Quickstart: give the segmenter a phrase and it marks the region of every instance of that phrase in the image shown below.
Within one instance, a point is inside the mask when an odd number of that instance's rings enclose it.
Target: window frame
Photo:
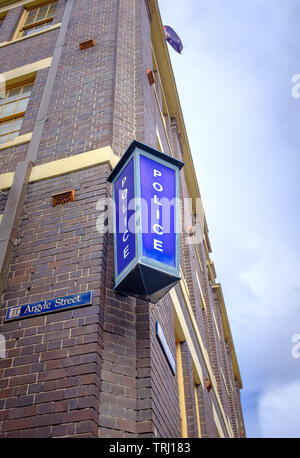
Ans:
[[[24,6],[24,10],[13,37],[13,41],[18,39],[23,38],[29,37],[35,33],[42,31],[34,29],[40,25],[52,23],[54,20],[56,9],[58,4],[58,0],[46,0],[32,6]],[[27,19],[29,15],[31,10],[37,10],[47,5],[51,5],[53,3],[57,3],[53,16],[25,25]],[[24,35],[24,31],[33,29],[32,34]],[[47,30],[46,26],[43,30]],[[38,16],[38,10],[37,13]]]
[[[186,409],[186,405],[184,385],[184,380],[182,362],[181,343],[175,331],[176,356],[177,381],[179,401],[180,420],[181,424],[181,438],[188,438],[187,418]]]
[[[202,388],[202,386],[196,383],[194,379],[194,395],[195,403],[197,426],[197,430],[198,438],[201,438],[202,436],[201,429],[201,425],[199,408],[198,391],[199,387]]]
[[[2,106],[9,104],[4,102],[4,103],[0,105],[1,108],[0,113],[0,127],[4,123],[8,122],[13,121],[11,126],[9,132],[0,134],[0,146],[4,144],[12,141],[20,135],[20,130],[21,132],[23,120],[26,113],[27,108],[32,91],[32,89],[28,96],[22,98],[23,87],[29,85],[33,85],[35,78],[33,77],[17,83],[9,85],[6,89],[5,94],[5,101],[7,98],[7,93],[11,90],[18,88],[22,88],[22,91],[16,100],[18,102],[22,100],[29,99],[25,109],[21,111],[17,111],[12,114],[8,115],[2,117],[1,114]],[[19,119],[22,118],[22,121],[20,127],[17,131],[13,130],[14,122]],[[1,142],[1,138],[8,136],[8,140]],[[17,132],[17,135],[11,139],[10,137],[16,132]],[[14,101],[8,103],[14,103]],[[17,110],[18,104],[16,108]]]

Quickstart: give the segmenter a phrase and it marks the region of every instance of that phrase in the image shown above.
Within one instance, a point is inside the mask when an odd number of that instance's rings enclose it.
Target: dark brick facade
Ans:
[[[1,299],[0,333],[6,337],[7,358],[0,360],[0,437],[182,437],[177,374],[173,375],[156,336],[155,325],[159,321],[175,360],[176,356],[174,305],[169,294],[155,305],[113,292],[113,239],[111,233],[99,234],[96,223],[101,214],[96,202],[111,195],[111,189],[106,180],[111,170],[109,164],[103,164],[29,183]],[[158,130],[164,152],[182,159],[183,155],[180,135],[175,118],[164,113],[164,123],[155,95],[155,89],[149,85],[146,70],[153,67],[151,41],[151,14],[146,0],[74,0],[36,160],[35,166],[109,146],[120,157],[134,138],[156,148]],[[244,435],[244,427],[239,395],[240,388],[232,362],[232,349],[223,335],[219,299],[211,287],[206,265],[208,259],[204,243],[196,246],[184,243],[189,236],[185,234],[182,239],[181,262],[192,312],[208,355],[217,386],[208,392],[205,383],[196,386],[202,437],[218,437],[212,406],[213,403],[225,436],[230,435],[230,426],[236,438]],[[52,56],[61,30],[57,29],[0,47],[0,69],[2,73]],[[4,319],[8,307],[32,302],[93,290],[93,304],[87,307],[6,323]],[[194,387],[195,381],[195,368],[189,344],[180,336],[188,437],[199,437]],[[49,70],[45,68],[37,72],[31,97],[20,134],[33,133]],[[177,285],[176,290],[190,337],[205,380],[210,372],[198,341],[181,287]],[[25,161],[29,143],[0,150],[1,174],[14,171],[18,163]],[[0,30],[0,42],[10,41],[21,15],[23,6],[9,9]],[[75,202],[53,208],[51,197],[59,191],[75,189]],[[63,22],[66,0],[59,0],[53,24]],[[185,173],[181,171],[181,197],[188,197]],[[95,40],[95,47],[81,51],[78,44],[89,39]],[[200,280],[206,303],[206,310],[202,309],[196,272]],[[0,195],[0,215],[4,212],[7,197]],[[162,99],[162,89],[157,83],[158,99]]]

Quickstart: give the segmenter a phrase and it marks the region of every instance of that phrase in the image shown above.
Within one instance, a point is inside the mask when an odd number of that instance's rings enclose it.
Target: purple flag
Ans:
[[[164,31],[167,42],[174,48],[174,50],[180,54],[182,53],[183,47],[181,40],[174,30],[171,27],[167,26],[163,26]]]

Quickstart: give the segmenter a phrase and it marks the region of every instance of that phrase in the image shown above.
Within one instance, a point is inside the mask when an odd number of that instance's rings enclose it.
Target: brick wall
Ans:
[[[69,175],[42,181],[29,186],[18,237],[21,242],[14,249],[1,307],[3,317],[8,306],[43,300],[90,290],[94,291],[93,306],[4,324],[2,319],[0,331],[6,338],[8,354],[6,359],[0,361],[2,390],[2,424],[1,433],[6,437],[19,436],[26,437],[80,435],[97,436],[103,343],[103,309],[99,306],[103,295],[100,279],[105,278],[106,247],[104,238],[97,233],[95,221],[98,215],[94,207],[99,198],[107,194],[106,178],[108,171],[107,166],[100,166]],[[62,206],[52,207],[51,197],[54,192],[65,187],[75,188],[76,192],[76,201]]]

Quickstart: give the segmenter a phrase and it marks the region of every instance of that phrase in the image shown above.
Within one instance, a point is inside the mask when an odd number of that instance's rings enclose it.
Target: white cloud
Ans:
[[[264,437],[272,438],[276,437],[285,438],[300,438],[300,414],[299,416],[300,408],[300,382],[298,381],[284,385],[270,388],[262,395],[259,401],[258,412],[259,424]]]

